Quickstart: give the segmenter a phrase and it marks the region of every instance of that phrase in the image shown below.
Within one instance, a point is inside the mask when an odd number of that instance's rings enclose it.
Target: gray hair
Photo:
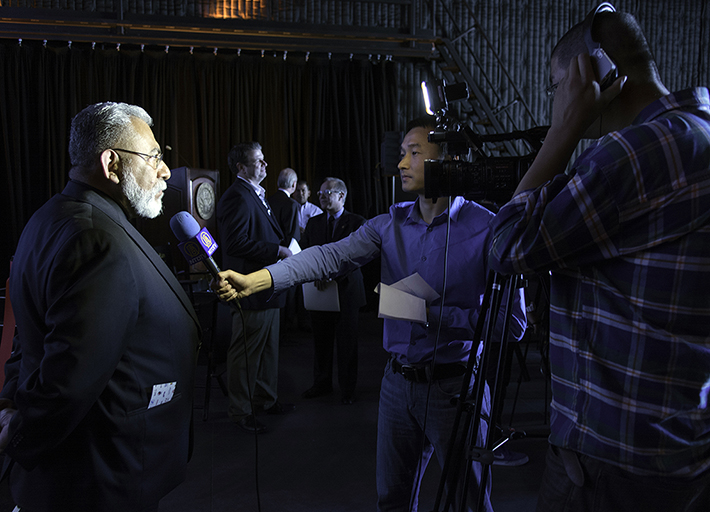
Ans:
[[[152,127],[153,121],[149,114],[139,106],[123,103],[105,102],[91,105],[85,108],[72,119],[70,134],[69,151],[72,166],[79,170],[79,174],[92,168],[103,151],[116,147],[120,143],[124,143],[135,135],[130,129],[134,118],[140,119]]]
[[[284,168],[279,174],[277,182],[277,186],[283,189],[287,189],[293,186],[297,181],[297,176],[296,171],[291,168]]]
[[[347,188],[345,183],[341,179],[333,177],[326,177],[323,184],[328,183],[331,190],[335,190],[344,193],[343,200],[347,197]]]

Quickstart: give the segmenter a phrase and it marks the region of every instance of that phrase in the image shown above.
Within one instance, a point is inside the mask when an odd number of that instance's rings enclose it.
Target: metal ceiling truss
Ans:
[[[111,13],[76,10],[19,7],[0,7],[0,37],[7,38],[133,44],[231,48],[260,50],[371,54],[424,58],[430,56],[435,38],[432,31],[413,28],[391,28],[314,24],[231,18],[227,19],[139,14],[124,12]],[[413,5],[415,1],[387,0],[387,3],[409,3]]]

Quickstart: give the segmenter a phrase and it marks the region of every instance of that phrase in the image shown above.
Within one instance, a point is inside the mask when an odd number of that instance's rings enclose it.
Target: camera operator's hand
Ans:
[[[514,194],[536,188],[564,172],[568,162],[580,140],[585,136],[593,138],[602,136],[601,114],[612,100],[620,94],[627,77],[622,75],[606,91],[601,91],[595,76],[589,55],[581,54],[572,59],[566,70],[553,66],[553,76],[558,78],[553,107],[552,123],[541,149],[530,168],[520,182]]]
[[[554,98],[551,131],[564,131],[567,136],[574,141],[575,146],[585,135],[590,138],[597,138],[602,135],[600,126],[590,134],[585,133],[599,117],[610,102],[620,94],[627,77],[619,77],[607,90],[601,91],[589,55],[581,54],[572,59],[564,75],[559,81]]]

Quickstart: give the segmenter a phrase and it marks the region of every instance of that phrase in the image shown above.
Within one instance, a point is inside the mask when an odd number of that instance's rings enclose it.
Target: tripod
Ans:
[[[482,466],[482,473],[477,502],[476,511],[482,510],[485,498],[485,490],[494,456],[493,451],[514,437],[524,437],[525,434],[511,430],[505,439],[493,446],[494,440],[495,425],[491,425],[491,418],[497,418],[502,404],[501,396],[503,388],[502,374],[508,347],[508,335],[512,306],[515,293],[520,284],[520,276],[504,276],[491,272],[488,277],[487,285],[474,335],[474,340],[484,339],[483,349],[477,371],[475,355],[470,355],[457,402],[457,411],[434,506],[434,512],[438,512],[444,493],[448,490],[443,511],[450,510],[458,487],[461,486],[460,511],[465,511],[472,462],[479,462]],[[497,313],[500,309],[505,291],[507,298],[496,365],[497,369],[491,392],[491,406],[490,417],[484,418],[482,412],[485,390],[485,370],[491,362],[491,341],[494,336],[497,318]],[[484,446],[480,447],[475,445],[481,419],[488,421],[489,427]],[[477,376],[471,396],[469,397],[469,385],[475,371]],[[480,337],[485,329],[485,338]],[[464,473],[461,478],[462,464]]]

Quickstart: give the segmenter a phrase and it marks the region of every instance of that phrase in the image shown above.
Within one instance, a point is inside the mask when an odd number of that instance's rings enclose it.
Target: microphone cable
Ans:
[[[447,197],[447,217],[444,252],[443,276],[440,307],[438,323],[434,343],[434,349],[431,363],[430,364],[430,374],[432,377],[436,363],[438,348],[443,320],[444,308],[446,298],[446,294],[448,271],[448,264],[451,221],[451,196]],[[417,470],[415,475],[419,475],[423,478],[421,473],[423,464],[423,456],[427,440],[427,435],[426,431],[430,401],[431,390],[433,383],[433,378],[430,378],[427,387],[424,414],[424,419],[422,427],[422,438],[417,466]],[[410,512],[414,512],[415,493],[414,489],[410,496],[410,503],[408,509]],[[418,484],[415,490],[419,491]]]
[[[255,451],[254,464],[255,490],[257,502],[257,511],[261,512],[261,506],[259,480],[259,454],[258,431],[256,424],[256,418],[252,390],[251,392],[248,352],[247,328],[242,307],[238,299],[235,299],[231,302],[235,303],[239,313],[242,325],[242,334],[245,362],[245,373],[247,384],[247,392],[253,418],[255,422],[254,427],[254,441]]]
[[[192,215],[186,211],[180,211],[169,220],[171,229],[180,243],[178,246],[190,265],[202,261],[215,282],[218,281],[221,270],[211,257],[218,246],[205,227],[201,230],[199,225]],[[250,385],[248,351],[247,328],[242,307],[238,299],[234,299],[226,302],[230,306],[239,312],[242,328],[242,335],[244,348],[245,368],[245,375],[247,383],[247,393],[251,411],[251,415],[254,420],[255,452],[255,486],[257,501],[257,511],[261,512],[261,505],[259,483],[259,469],[258,432],[252,391]],[[167,150],[172,149],[166,145]]]

